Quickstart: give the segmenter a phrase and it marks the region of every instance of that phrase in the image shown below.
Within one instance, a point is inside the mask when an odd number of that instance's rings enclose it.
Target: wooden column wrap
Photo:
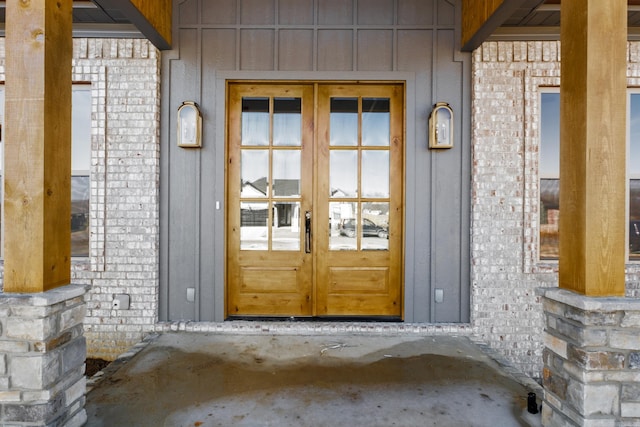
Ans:
[[[563,0],[561,35],[562,42],[560,184],[560,287],[589,296],[622,296],[625,291],[625,234],[627,217],[626,198],[626,72],[627,0]]]
[[[71,131],[72,1],[27,0],[7,2],[6,37],[6,119],[4,221],[5,244],[4,251],[4,292],[40,292],[70,283],[70,231]]]

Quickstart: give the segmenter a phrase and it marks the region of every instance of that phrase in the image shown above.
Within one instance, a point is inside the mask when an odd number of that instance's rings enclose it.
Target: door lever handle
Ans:
[[[306,211],[305,214],[305,253],[311,253],[311,211]]]

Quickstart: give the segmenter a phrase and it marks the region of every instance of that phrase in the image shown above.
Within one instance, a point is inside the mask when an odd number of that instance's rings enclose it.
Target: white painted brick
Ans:
[[[536,288],[558,286],[558,263],[538,261],[539,194],[538,158],[539,122],[539,87],[544,86],[560,86],[560,43],[556,41],[542,42],[493,42],[484,44],[474,52],[472,64],[472,167],[471,235],[472,247],[472,322],[478,333],[489,345],[530,375],[539,376],[542,360],[534,353],[512,353],[510,349],[520,346],[534,349],[542,345],[540,333],[544,327],[540,302],[534,297]],[[629,48],[636,60],[628,66],[629,86],[640,86],[640,43],[630,41]],[[627,283],[637,283],[640,279],[640,264],[628,264],[627,269]],[[527,306],[533,310],[532,317],[524,317],[522,309]],[[518,301],[519,292],[530,294],[527,301]],[[522,333],[514,334],[510,328],[518,328]],[[509,305],[509,310],[502,310],[503,305]],[[507,326],[507,319],[515,322]]]

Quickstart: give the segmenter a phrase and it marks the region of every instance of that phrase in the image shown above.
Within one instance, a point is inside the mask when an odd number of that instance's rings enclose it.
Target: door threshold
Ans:
[[[366,323],[372,323],[376,322],[380,323],[385,322],[403,322],[402,318],[398,316],[290,316],[286,317],[280,316],[229,316],[225,321],[243,321],[266,322],[343,322]]]

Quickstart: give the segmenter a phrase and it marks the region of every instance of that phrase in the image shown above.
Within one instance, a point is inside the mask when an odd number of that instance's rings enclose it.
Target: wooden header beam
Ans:
[[[462,51],[472,51],[478,47],[492,34],[519,8],[526,2],[531,0],[462,0]]]
[[[172,0],[92,0],[108,13],[111,11],[116,11],[120,14],[124,15],[140,32],[160,50],[167,50],[171,48],[172,38]]]
[[[72,2],[41,0],[22,1],[15,0],[7,2],[5,111],[6,119],[4,220],[5,228],[4,293],[41,292],[70,283],[71,244],[70,239],[71,197],[71,124],[72,68]]]
[[[560,227],[559,286],[588,296],[623,296],[625,292],[625,234],[627,218],[626,199],[626,84],[627,0],[562,0],[562,17],[561,28],[562,60],[560,112]]]

